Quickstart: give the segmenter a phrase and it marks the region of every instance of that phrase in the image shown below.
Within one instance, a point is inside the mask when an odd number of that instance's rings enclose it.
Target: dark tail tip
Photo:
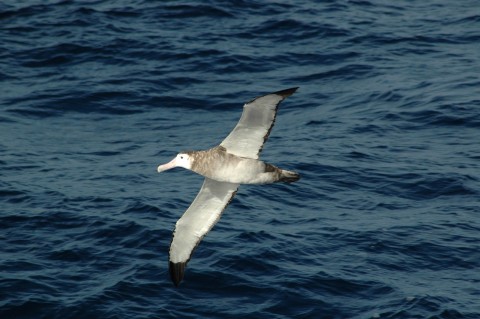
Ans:
[[[171,279],[175,286],[178,287],[184,276],[186,265],[186,263],[182,262],[177,263],[169,262],[169,270]]]
[[[279,181],[283,182],[290,183],[297,181],[300,179],[300,175],[298,173],[290,171],[284,170],[282,170],[282,174]]]

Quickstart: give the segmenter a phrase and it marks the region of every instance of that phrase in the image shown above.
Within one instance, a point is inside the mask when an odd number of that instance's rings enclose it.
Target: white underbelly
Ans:
[[[215,180],[225,182],[245,184],[257,184],[268,183],[268,174],[264,173],[265,169],[264,163],[261,161],[250,159],[239,158],[234,160],[225,161],[216,166],[210,173],[208,177]]]

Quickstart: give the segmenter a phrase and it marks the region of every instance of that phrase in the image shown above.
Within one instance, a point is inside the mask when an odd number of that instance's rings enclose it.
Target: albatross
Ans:
[[[240,120],[227,137],[217,146],[207,150],[180,152],[168,163],[158,166],[158,173],[177,167],[181,167],[192,171],[205,177],[204,183],[195,199],[175,225],[169,253],[169,271],[171,279],[176,287],[183,281],[186,266],[194,250],[203,238],[217,222],[226,207],[235,195],[240,184],[266,184],[280,182],[292,183],[296,181],[301,177],[298,173],[282,169],[258,159],[263,146],[269,135],[274,124],[278,107],[281,102],[296,91],[296,87],[258,97],[245,104]]]

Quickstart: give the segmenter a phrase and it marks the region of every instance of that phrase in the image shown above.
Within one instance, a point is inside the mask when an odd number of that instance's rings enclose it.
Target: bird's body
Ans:
[[[196,151],[186,152],[193,160],[191,170],[203,176],[217,181],[242,184],[265,184],[285,181],[285,171],[272,165],[259,160],[238,156],[228,153],[226,149],[220,145],[211,149],[203,151]]]
[[[259,97],[245,104],[241,119],[229,135],[217,146],[208,150],[181,152],[171,162],[159,166],[157,170],[161,172],[176,167],[184,167],[205,177],[204,183],[199,193],[188,209],[178,221],[176,225],[170,249],[169,265],[171,278],[177,287],[184,276],[185,268],[193,251],[205,235],[219,219],[222,213],[235,194],[240,184],[265,184],[279,182],[295,182],[301,177],[297,173],[279,168],[258,159],[259,154],[274,124],[277,108],[281,101],[295,92],[297,88],[292,88]]]

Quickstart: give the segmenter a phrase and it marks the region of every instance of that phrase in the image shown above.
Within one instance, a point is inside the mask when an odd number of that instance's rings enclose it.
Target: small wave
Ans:
[[[297,77],[294,77],[290,80],[298,82],[307,82],[329,78],[327,79],[335,78],[339,78],[352,80],[354,79],[370,77],[375,75],[375,69],[372,65],[358,64],[352,64],[343,66],[336,68],[336,69]]]
[[[324,24],[312,23],[308,23],[292,19],[278,20],[276,19],[267,21],[260,25],[256,26],[249,30],[236,34],[237,37],[250,39],[254,36],[261,37],[266,36],[277,41],[288,41],[289,38],[294,37],[299,40],[312,39],[317,39],[320,37],[341,37],[349,35],[349,31],[340,28],[336,26]],[[289,36],[285,36],[285,31],[288,31]]]
[[[57,93],[45,94],[35,94],[9,100],[9,104],[18,105],[25,105],[21,108],[15,107],[8,109],[9,112],[28,117],[42,117],[40,118],[61,116],[68,112],[83,113],[94,113],[120,115],[128,115],[143,112],[142,108],[127,106],[123,107],[116,105],[112,102],[118,99],[136,99],[135,93],[115,91],[98,91],[96,92],[70,92],[69,96],[65,97]]]
[[[183,5],[168,5],[157,8],[156,12],[163,17],[183,19],[188,18],[196,18],[203,17],[215,19],[216,18],[231,18],[235,16],[228,11],[216,6],[208,5],[191,5],[185,4]]]
[[[437,110],[424,110],[408,112],[401,112],[400,115],[406,120],[412,123],[417,123],[423,126],[425,125],[441,127],[455,126],[472,127],[480,127],[480,115],[474,114],[473,110],[465,110],[458,112],[454,111],[455,107],[452,105],[444,105],[442,106],[437,106]]]

